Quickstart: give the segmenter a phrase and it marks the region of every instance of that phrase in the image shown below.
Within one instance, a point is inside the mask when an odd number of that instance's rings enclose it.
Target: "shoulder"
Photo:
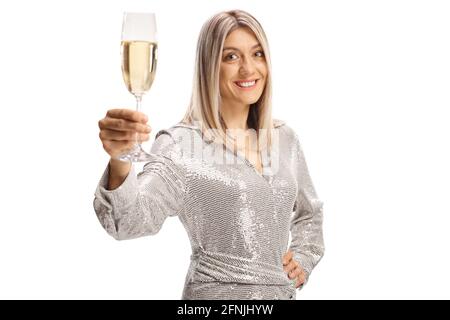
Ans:
[[[279,129],[281,137],[282,135],[284,139],[291,140],[298,140],[298,137],[296,131],[291,127],[287,121],[285,121],[277,119],[273,119],[274,127],[275,128]]]
[[[181,156],[186,156],[192,154],[193,150],[195,150],[194,146],[199,145],[201,139],[201,128],[196,126],[182,123],[177,123],[173,125],[160,130],[156,132],[154,144],[156,149],[160,145],[164,146],[167,150],[171,149]]]
[[[203,134],[204,127],[203,129],[200,123],[191,124],[180,122],[165,129],[161,130],[157,133],[156,138],[160,135],[165,134],[169,136],[174,140],[182,145],[191,146],[193,141],[205,140],[207,142],[211,142]]]
[[[280,132],[280,134],[282,134],[288,137],[294,138],[296,137],[296,133],[294,129],[290,125],[288,121],[286,121],[278,119],[273,119],[273,122],[274,128],[279,130]]]
[[[281,144],[285,150],[289,152],[293,152],[295,154],[302,154],[303,150],[302,146],[301,139],[297,133],[293,126],[290,125],[286,122],[284,122],[283,126],[281,126],[279,131],[278,138]]]
[[[273,127],[276,128],[281,128],[281,127],[286,125],[286,122],[280,119],[275,119],[275,118],[271,121],[273,121]]]
[[[182,123],[177,123],[169,127],[159,130],[156,134],[155,139],[163,135],[165,135],[172,138],[172,139],[177,140],[181,137],[184,137],[190,135],[190,134],[193,130],[197,130],[201,129],[195,126]]]

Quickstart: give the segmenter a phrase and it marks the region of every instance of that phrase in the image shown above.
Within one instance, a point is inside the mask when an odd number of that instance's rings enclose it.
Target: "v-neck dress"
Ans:
[[[142,171],[137,173],[133,163],[130,172],[121,185],[113,190],[107,190],[109,165],[105,170],[97,186],[93,203],[95,212],[103,228],[118,241],[157,234],[167,217],[178,216],[188,234],[192,251],[181,299],[271,299],[296,300],[296,289],[294,283],[283,269],[282,258],[288,249],[294,251],[294,258],[304,269],[308,279],[312,271],[324,254],[324,244],[322,230],[323,202],[318,198],[309,174],[298,136],[284,121],[274,119],[274,147],[262,156],[263,173],[259,172],[242,153],[234,153],[226,147],[206,138],[198,126],[179,123],[157,133],[150,152],[154,158],[145,164]],[[292,240],[289,245],[289,232]]]

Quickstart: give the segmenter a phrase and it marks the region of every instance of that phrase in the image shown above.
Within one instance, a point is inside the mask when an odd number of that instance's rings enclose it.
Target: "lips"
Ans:
[[[259,79],[251,79],[247,80],[241,80],[233,82],[237,85],[235,86],[239,87],[241,89],[250,89],[255,87]]]

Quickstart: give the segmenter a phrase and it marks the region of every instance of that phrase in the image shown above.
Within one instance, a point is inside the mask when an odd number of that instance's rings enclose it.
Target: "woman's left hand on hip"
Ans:
[[[293,252],[289,250],[283,257],[283,267],[284,271],[288,274],[289,279],[295,280],[295,287],[298,288],[305,282],[306,276],[305,272],[299,263],[294,259],[293,258]]]

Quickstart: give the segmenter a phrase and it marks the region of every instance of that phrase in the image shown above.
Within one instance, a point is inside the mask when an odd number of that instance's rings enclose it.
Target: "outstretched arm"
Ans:
[[[151,152],[153,159],[145,164],[143,171],[136,175],[133,164],[123,183],[113,190],[108,190],[109,172],[110,163],[104,173],[96,189],[93,203],[96,214],[103,228],[113,237],[118,240],[131,239],[156,234],[160,229],[165,219],[169,216],[175,216],[184,209],[185,184],[183,168],[177,162],[180,155],[179,146],[167,131],[162,130],[157,135],[153,143]]]

